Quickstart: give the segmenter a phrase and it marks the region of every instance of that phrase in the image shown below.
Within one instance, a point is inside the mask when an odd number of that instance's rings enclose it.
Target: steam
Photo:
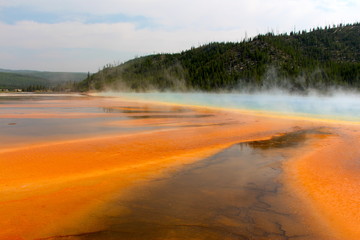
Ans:
[[[335,81],[330,80],[325,70],[321,69],[305,70],[293,76],[285,77],[283,72],[278,66],[272,65],[267,66],[266,71],[258,77],[253,76],[246,79],[234,79],[225,84],[216,87],[211,85],[205,79],[197,79],[196,83],[192,83],[188,78],[186,71],[179,62],[160,70],[154,69],[138,73],[132,68],[133,62],[115,67],[108,67],[97,73],[94,78],[89,83],[90,90],[132,92],[154,92],[158,91],[163,92],[167,91],[184,92],[194,92],[204,90],[214,92],[240,93],[279,92],[287,94],[307,95],[311,95],[315,93],[321,95],[329,95],[339,91],[360,91],[360,85],[352,85],[348,82],[339,80]]]
[[[358,86],[352,86],[345,82],[330,81],[327,76],[324,70],[319,68],[309,72],[304,72],[292,77],[285,77],[280,74],[278,69],[274,66],[269,66],[261,78],[257,81],[253,80],[248,82],[246,79],[239,79],[237,86],[231,89],[232,92],[248,93],[265,92],[278,92],[294,95],[332,95],[339,92],[359,92]]]
[[[158,101],[171,103],[206,106],[211,107],[215,107],[227,109],[235,109],[254,110],[260,112],[271,112],[281,114],[300,116],[305,116],[323,119],[328,119],[352,121],[360,121],[360,95],[346,91],[339,91],[326,95],[320,95],[316,93],[310,93],[305,96],[299,95],[293,95],[277,90],[273,90],[268,92],[244,93],[204,93],[154,92],[149,93],[115,92],[107,92],[99,93],[100,96],[106,96],[128,98],[134,100],[139,100]]]
[[[321,76],[321,69],[315,70],[313,73],[303,74],[291,79],[281,77],[276,67],[270,66],[265,73],[259,82],[254,82],[242,80],[237,81],[239,84],[230,90],[223,90],[219,89],[216,93],[210,93],[200,92],[190,88],[186,85],[185,76],[175,77],[170,73],[173,71],[163,71],[165,85],[171,88],[161,88],[148,79],[143,79],[131,81],[122,79],[117,79],[102,89],[107,89],[97,95],[115,97],[119,96],[135,100],[141,100],[158,101],[170,103],[195,105],[231,109],[235,109],[254,110],[260,112],[269,112],[273,113],[327,119],[354,121],[360,121],[360,93],[356,90],[351,90],[350,87],[343,86],[329,85]],[[178,65],[177,70],[182,73],[182,69]],[[130,84],[140,84],[135,88]]]

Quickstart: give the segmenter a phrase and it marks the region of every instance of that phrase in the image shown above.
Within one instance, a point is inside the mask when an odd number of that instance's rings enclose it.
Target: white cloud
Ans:
[[[124,61],[136,55],[140,55],[163,52],[176,52],[211,41],[228,41],[226,40],[238,41],[242,39],[243,32],[231,31],[222,31],[216,32],[204,30],[195,32],[185,29],[177,31],[172,31],[141,29],[137,29],[134,24],[127,23],[105,24],[87,24],[75,22],[70,22],[54,24],[50,24],[30,22],[20,22],[14,25],[0,23],[0,29],[4,32],[6,32],[0,40],[0,47],[12,49],[31,49],[32,63],[38,59],[42,59],[38,64],[39,67],[46,67],[54,62],[60,64],[57,56],[62,55],[61,59],[67,64],[71,62],[79,67],[78,71],[86,71],[90,68],[86,65],[91,65],[91,71],[94,71],[106,63],[117,61]],[[92,52],[91,57],[87,59],[82,56],[76,56],[65,49],[76,49],[72,51],[81,54],[86,55],[86,51]],[[0,56],[0,66],[4,67],[7,63],[8,57]],[[98,60],[97,55],[102,52],[108,53],[108,58],[102,56]],[[19,61],[29,61],[28,57],[19,57]],[[24,51],[24,55],[29,56],[28,51]],[[93,66],[92,62],[96,62],[98,66]],[[117,53],[116,57],[110,52]],[[57,65],[63,70],[64,66]],[[67,61],[64,55],[69,56]],[[96,54],[91,49],[95,50]]]
[[[228,40],[237,41],[242,40],[244,32],[235,30],[231,31],[212,31],[206,30],[193,32],[192,30],[183,29],[175,31],[167,31],[159,29],[155,30],[143,29],[137,29],[135,25],[130,23],[100,24],[87,24],[76,22],[69,22],[54,24],[50,24],[30,22],[20,22],[14,25],[0,23],[0,27],[5,34],[0,39],[0,46],[29,48],[31,49],[54,48],[96,48],[110,50],[122,50],[143,52],[180,51],[181,49],[188,48],[199,43],[206,43],[210,41],[224,41]]]
[[[281,32],[290,31],[294,29],[300,30],[328,24],[347,23],[358,21],[359,4],[355,1],[349,0],[276,0],[272,1],[262,0],[184,0],[180,1],[158,0],[60,0],[0,0],[0,10],[9,7],[18,7],[65,16],[79,16],[78,21],[70,18],[69,22],[60,22],[51,24],[28,21],[17,22],[13,24],[0,23],[0,45],[2,49],[27,49],[42,52],[37,56],[33,51],[31,57],[38,57],[39,67],[56,66],[60,60],[70,62],[81,70],[88,70],[90,65],[94,72],[98,67],[94,66],[94,62],[101,65],[118,60],[123,61],[135,55],[141,55],[156,52],[174,52],[184,50],[193,46],[214,41],[241,41],[246,32],[248,36],[252,36],[269,31]],[[104,16],[108,14],[122,14],[128,16],[141,16],[150,22],[139,28],[136,22],[102,23],[87,24],[80,21],[85,14]],[[0,68],[10,63],[14,64],[12,68],[16,68],[16,61],[10,61],[8,56],[3,53],[0,57]],[[24,51],[24,58],[19,50],[15,56],[19,56],[18,63],[24,60],[22,67],[26,65],[28,51]],[[71,53],[62,49],[75,49]],[[49,54],[45,54],[48,48]],[[38,61],[33,59],[32,63]],[[98,55],[102,56],[94,59]]]
[[[242,28],[248,30],[255,23],[259,23],[258,28],[264,29],[273,27],[273,22],[279,22],[283,25],[289,23],[291,26],[296,25],[301,25],[301,22],[311,23],[315,26],[323,23],[323,21],[340,21],[333,18],[339,15],[345,18],[351,17],[356,19],[359,5],[354,1],[348,0],[276,0],[272,1],[264,0],[182,0],[183,1],[176,0],[172,1],[166,0],[104,0],[100,1],[96,0],[64,0],[60,1],[54,0],[14,0],[12,1],[3,1],[3,4],[26,7],[48,12],[67,14],[82,13],[103,15],[120,13],[132,16],[144,16],[152,20],[160,26],[172,29],[177,28],[224,29]],[[333,14],[320,9],[331,9]]]

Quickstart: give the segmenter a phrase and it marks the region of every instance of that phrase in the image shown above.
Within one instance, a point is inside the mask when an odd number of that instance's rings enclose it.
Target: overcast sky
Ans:
[[[177,52],[215,41],[241,41],[245,36],[252,37],[260,33],[271,31],[275,33],[289,32],[295,29],[300,30],[321,26],[343,23],[352,23],[360,21],[360,1],[353,0],[172,0],[15,0],[0,0],[0,68],[41,70],[52,71],[72,71],[95,72],[107,63],[119,63],[135,57],[154,53]]]

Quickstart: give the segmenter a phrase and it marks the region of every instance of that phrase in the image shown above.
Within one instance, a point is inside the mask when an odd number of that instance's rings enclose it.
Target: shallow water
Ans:
[[[129,130],[100,125],[105,120],[99,116],[93,117],[80,117],[81,114],[94,113],[103,113],[101,108],[94,106],[86,106],[87,99],[84,97],[60,96],[62,97],[52,96],[0,96],[0,142],[1,146],[22,143],[32,143],[38,141],[47,139],[52,140],[66,139],[72,136],[76,138],[80,136],[89,136],[101,133],[108,133],[116,131],[120,132]],[[78,114],[78,117],[66,117],[72,113]],[[7,115],[11,115],[8,117],[3,117]],[[120,119],[122,117],[115,117]]]
[[[243,94],[232,94],[228,93],[224,94],[218,93],[144,93],[116,93],[110,92],[108,93],[102,93],[97,95],[104,96],[117,96],[135,99],[140,99],[154,101],[160,101],[172,103],[195,105],[216,107],[225,108],[243,109],[278,113],[282,114],[311,117],[323,119],[329,119],[351,121],[360,121],[360,97],[358,94],[344,93],[335,94],[331,96],[323,96],[313,95],[307,96],[289,95],[282,93],[265,93]]]
[[[97,136],[104,134],[117,134],[135,132],[160,128],[161,126],[144,125],[140,126],[128,125],[124,126],[111,124],[109,122],[121,121],[133,119],[153,119],[200,118],[209,117],[209,114],[200,114],[189,109],[178,107],[156,107],[145,104],[138,106],[129,106],[116,103],[112,106],[104,99],[97,99],[80,95],[44,95],[29,95],[0,95],[0,144],[3,146],[21,143],[32,143],[37,141],[50,140],[57,140]]]
[[[294,156],[306,143],[317,135],[328,135],[324,130],[316,129],[308,131],[298,131],[273,138],[269,140],[248,142],[237,144],[213,156],[191,165],[164,178],[155,179],[144,186],[138,187],[128,192],[126,198],[122,197],[109,204],[103,210],[101,216],[96,216],[105,228],[96,232],[77,234],[74,239],[197,239],[319,239],[319,234],[312,231],[311,226],[306,222],[293,204],[294,199],[285,191],[281,182],[282,162]],[[53,239],[61,239],[61,236]]]

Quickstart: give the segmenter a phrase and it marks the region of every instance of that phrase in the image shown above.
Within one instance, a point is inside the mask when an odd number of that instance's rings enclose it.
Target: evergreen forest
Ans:
[[[109,64],[97,73],[90,75],[76,86],[77,90],[85,91],[92,90],[100,91],[105,90],[144,91],[154,90],[163,91],[253,91],[277,88],[292,92],[305,93],[309,90],[314,89],[320,91],[325,91],[331,88],[360,89],[360,23],[315,28],[308,31],[291,32],[277,35],[273,33],[262,34],[250,39],[245,39],[241,42],[215,42],[174,54],[157,54],[136,58],[116,66]]]

